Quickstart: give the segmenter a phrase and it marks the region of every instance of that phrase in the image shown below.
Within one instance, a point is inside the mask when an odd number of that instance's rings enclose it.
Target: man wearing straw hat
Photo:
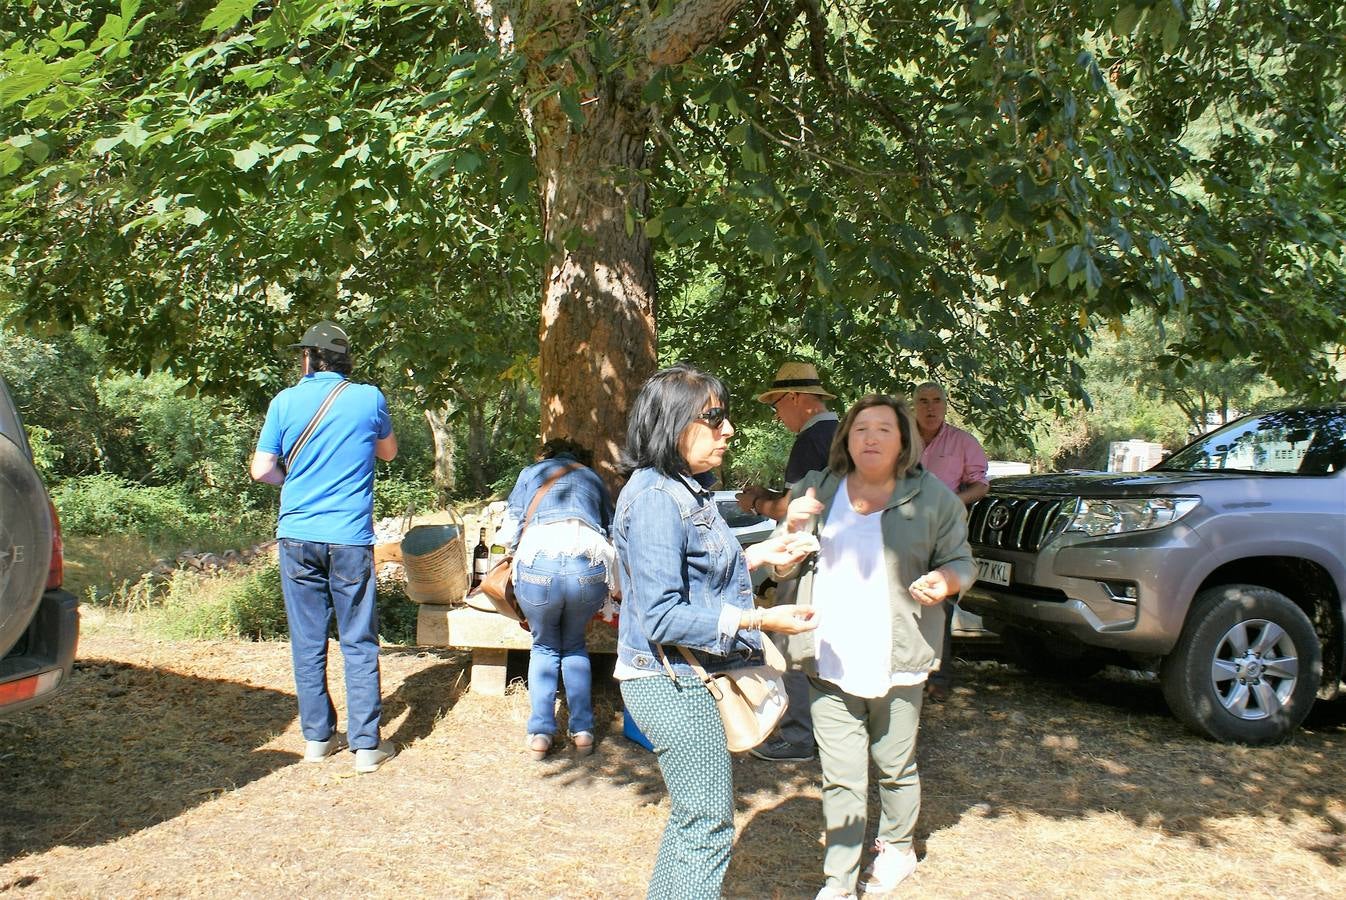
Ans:
[[[736,497],[741,508],[779,520],[785,515],[789,500],[789,488],[809,472],[826,468],[831,444],[838,427],[838,416],[827,408],[826,401],[835,397],[823,387],[815,366],[802,362],[786,362],[777,372],[770,387],[756,399],[773,407],[777,420],[796,435],[784,474],[786,490],[778,493],[757,485],[746,486]],[[809,704],[808,678],[803,672],[791,670],[785,674],[788,707],[776,734],[750,752],[758,758],[771,761],[794,761],[811,759],[815,753]]]
[[[312,326],[292,349],[302,350],[301,381],[279,393],[270,403],[251,464],[251,477],[257,481],[282,486],[277,530],[279,563],[291,645],[301,728],[306,741],[305,762],[320,763],[348,744],[358,773],[372,773],[396,753],[392,744],[380,738],[381,694],[373,552],[373,491],[375,459],[392,460],[398,449],[384,397],[376,386],[350,383],[349,341],[343,329],[324,320]],[[348,740],[336,730],[336,712],[327,688],[328,628],[335,617],[345,668]]]
[[[757,400],[772,406],[776,417],[786,428],[797,435],[788,458],[784,475],[785,491],[773,491],[758,485],[745,486],[737,496],[740,508],[779,520],[784,516],[788,505],[789,488],[809,472],[826,468],[831,444],[838,426],[838,416],[827,408],[826,401],[835,397],[824,389],[816,369],[811,363],[788,362],[780,367],[769,389],[758,396]]]

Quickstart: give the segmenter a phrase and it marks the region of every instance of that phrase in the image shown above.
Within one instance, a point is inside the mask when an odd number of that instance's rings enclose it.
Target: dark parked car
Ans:
[[[33,465],[31,451],[6,383],[0,378],[0,715],[37,705],[51,698],[70,676],[78,637],[78,605],[75,596],[62,589],[63,561],[59,524],[54,507]]]
[[[999,479],[970,513],[969,527],[980,578],[962,602],[1002,636],[1008,649],[1029,669],[1066,676],[1087,676],[1108,662],[1158,670],[1164,695],[1173,712],[1194,730],[1218,740],[1257,743],[1281,740],[1301,723],[1316,697],[1329,698],[1341,691],[1346,636],[1346,405],[1288,409],[1239,419],[1193,442],[1146,472],[1130,474],[1058,474]]]

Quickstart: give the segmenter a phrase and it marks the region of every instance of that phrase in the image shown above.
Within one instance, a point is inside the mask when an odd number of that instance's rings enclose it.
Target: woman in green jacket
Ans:
[[[819,628],[787,639],[786,658],[810,676],[811,708],[823,777],[823,807],[826,829],[824,872],[827,878],[818,898],[854,896],[865,836],[869,758],[879,768],[881,815],[872,860],[863,879],[868,894],[891,890],[916,868],[912,842],[921,796],[914,748],[925,679],[940,663],[945,598],[955,596],[975,579],[963,508],[954,493],[919,466],[922,445],[913,417],[904,400],[873,394],[858,401],[845,416],[832,445],[828,470],[811,473],[797,484],[781,531],[812,531],[818,538],[820,551],[801,564],[776,572],[777,579],[797,579],[796,604],[815,606]]]

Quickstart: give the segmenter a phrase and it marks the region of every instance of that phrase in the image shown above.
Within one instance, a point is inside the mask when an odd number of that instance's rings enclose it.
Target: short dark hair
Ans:
[[[659,371],[649,377],[641,387],[628,417],[627,439],[621,455],[621,469],[624,477],[639,468],[652,468],[667,476],[689,473],[689,466],[678,446],[682,433],[701,413],[707,401],[712,399],[727,409],[729,393],[720,379],[689,364],[679,363]]]
[[[593,456],[591,451],[582,445],[567,438],[558,437],[547,441],[542,446],[539,456],[540,460],[552,459],[560,455],[567,455],[586,467],[593,468]]]
[[[350,355],[313,347],[306,347],[303,352],[309,356],[311,370],[315,372],[328,371],[335,372],[348,377],[351,371]]]
[[[865,409],[882,406],[893,410],[899,426],[902,448],[895,465],[895,475],[900,478],[911,474],[919,466],[924,446],[911,411],[904,399],[891,395],[869,394],[857,401],[847,412],[836,432],[829,453],[829,469],[840,475],[845,475],[856,468],[848,447],[849,434],[859,413]]]

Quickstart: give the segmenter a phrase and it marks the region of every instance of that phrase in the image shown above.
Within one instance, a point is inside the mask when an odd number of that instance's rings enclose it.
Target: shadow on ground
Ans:
[[[440,718],[449,712],[469,687],[467,667],[470,663],[470,654],[465,652],[437,651],[445,661],[415,672],[406,678],[390,696],[384,696],[382,719],[384,723],[391,723],[406,715],[390,734],[385,724],[383,737],[400,746],[405,746],[429,735]],[[421,648],[397,649],[385,649],[382,654],[385,658],[402,653],[421,655],[428,651]]]
[[[297,708],[292,693],[231,681],[207,679],[105,659],[79,659],[70,685],[58,701],[0,723],[0,862],[63,845],[88,846],[111,841],[175,817],[221,793],[233,790],[298,761],[298,753],[263,748],[294,723]],[[466,689],[465,654],[445,653],[444,661],[411,673],[384,701],[385,722],[397,721],[396,731],[384,735],[403,747],[428,735]],[[422,656],[425,650],[390,648],[385,657],[404,652]],[[336,654],[330,676],[340,679],[340,658]]]
[[[1064,820],[1100,813],[1120,814],[1137,825],[1211,846],[1222,842],[1213,825],[1244,816],[1289,824],[1305,815],[1316,822],[1317,835],[1309,849],[1334,866],[1346,865],[1346,823],[1340,814],[1340,787],[1346,780],[1346,703],[1320,703],[1304,727],[1280,746],[1258,747],[1219,744],[1193,735],[1171,716],[1157,682],[1114,670],[1071,684],[1031,678],[1009,666],[983,663],[960,670],[954,698],[943,704],[928,704],[923,714],[919,752],[923,781],[923,810],[918,839],[958,821],[966,813],[992,817],[1028,812]]]
[[[253,781],[295,761],[294,753],[261,749],[295,718],[295,700],[289,693],[229,681],[205,679],[108,660],[79,660],[68,689],[56,702],[0,722],[0,862],[60,845],[84,846],[111,841],[170,818],[219,794]]]
[[[959,654],[952,700],[924,708],[918,751],[923,778],[923,806],[916,839],[919,851],[929,836],[970,816],[993,818],[1029,813],[1066,822],[1101,814],[1122,816],[1137,826],[1190,840],[1200,847],[1228,843],[1227,823],[1243,818],[1289,824],[1311,819],[1300,845],[1333,866],[1346,867],[1346,825],[1338,798],[1346,775],[1346,700],[1318,704],[1302,729],[1280,746],[1254,747],[1218,744],[1190,733],[1170,714],[1157,682],[1111,668],[1097,677],[1069,684],[1034,678],[985,654]],[[819,883],[821,808],[817,798],[821,776],[817,762],[769,764],[744,755],[735,759],[735,780],[742,810],[745,796],[766,791],[779,797],[771,809],[757,812],[739,834],[725,889],[727,896],[791,896]],[[604,751],[592,762],[560,761],[546,773],[552,778],[601,777],[632,786],[644,802],[659,802],[666,793],[654,756],[621,737],[621,694],[595,661],[594,697]],[[877,795],[871,784],[869,836],[877,825]],[[511,678],[527,676],[511,659]]]

